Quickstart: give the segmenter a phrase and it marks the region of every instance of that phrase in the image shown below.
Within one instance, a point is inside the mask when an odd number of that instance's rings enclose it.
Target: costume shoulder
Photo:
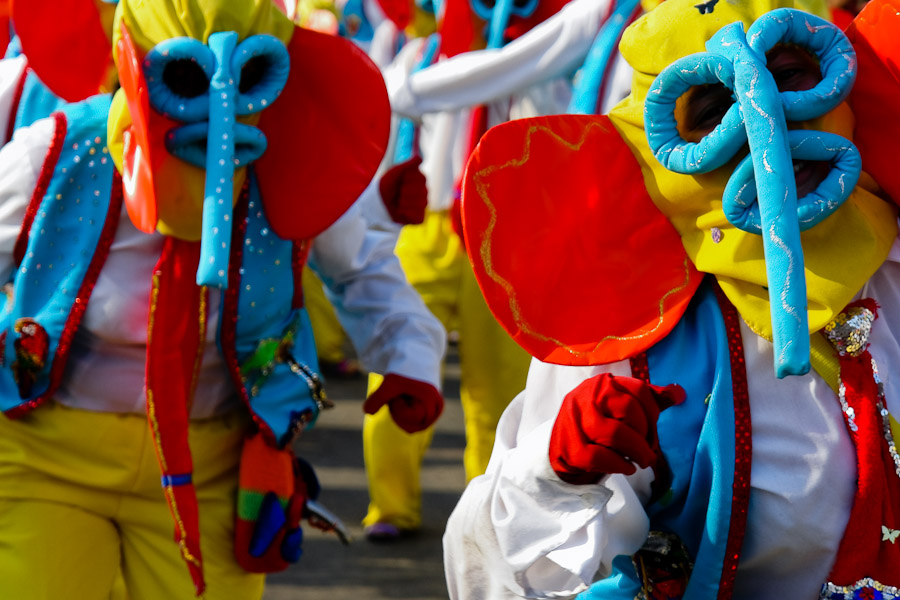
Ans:
[[[507,122],[488,131],[470,158],[464,179],[462,212],[466,243],[478,282],[495,317],[521,346],[541,361],[570,365],[597,365],[625,359],[644,351],[667,335],[682,316],[702,277],[689,260],[676,231],[650,199],[637,161],[607,116],[559,115]]]

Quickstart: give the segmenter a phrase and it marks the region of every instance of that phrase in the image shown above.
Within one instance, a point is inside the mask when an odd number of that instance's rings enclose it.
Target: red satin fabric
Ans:
[[[549,456],[551,467],[562,480],[574,484],[597,483],[604,475],[614,473],[633,474],[636,469],[634,463],[643,469],[655,465],[660,452],[656,426],[660,411],[685,400],[684,390],[675,384],[664,387],[655,386],[633,377],[616,377],[606,372],[583,382],[566,396],[554,424],[550,439]]]
[[[886,442],[883,422],[877,406],[878,390],[873,374],[871,354],[866,350],[858,357],[846,356],[840,357],[840,378],[845,388],[845,400],[853,410],[857,431],[849,431],[857,451],[858,478],[857,489],[852,511],[829,580],[838,585],[851,585],[868,576],[885,585],[900,586],[900,540],[891,541],[884,538],[882,526],[892,530],[900,530],[900,480]],[[867,308],[875,310],[874,302],[869,301]]]
[[[347,40],[297,27],[288,48],[291,59],[291,70],[287,84],[279,98],[261,114],[259,126],[268,139],[267,151],[255,164],[266,214],[272,228],[281,238],[296,240],[311,238],[320,233],[341,216],[361,194],[373,178],[387,147],[390,124],[390,106],[384,82],[378,69],[364,53]]]
[[[897,109],[900,92],[900,0],[873,0],[860,13],[846,31],[856,50],[859,69],[855,85],[849,99],[856,121],[853,141],[860,150],[866,172],[872,175],[894,202],[900,204],[900,172],[897,168],[897,141],[900,137],[900,114]]]
[[[468,163],[463,190],[462,210],[467,249],[479,284],[493,314],[513,338],[532,355],[546,362],[574,365],[604,364],[636,355],[663,338],[680,319],[702,278],[687,258],[677,232],[649,198],[636,160],[606,116],[561,115],[508,122],[488,131]]]
[[[385,404],[389,405],[392,418],[398,426],[408,433],[414,433],[425,429],[437,421],[443,409],[443,398],[438,390],[432,385],[395,374],[387,374],[379,388],[366,399],[363,407],[366,414],[374,414]]]
[[[419,169],[422,161],[421,157],[417,156],[394,166],[383,174],[379,183],[379,191],[383,202],[391,218],[395,223],[403,225],[423,223],[426,212],[428,197],[425,177]]]
[[[200,347],[203,342],[201,327],[201,288],[196,285],[195,280],[200,254],[199,242],[189,242],[166,236],[163,251],[154,272],[154,284],[151,298],[146,363],[147,413],[163,476],[182,476],[192,474],[192,462],[188,438],[189,407],[191,403]],[[196,492],[192,483],[163,487],[175,524],[175,537],[193,580],[198,595],[202,594],[204,586]]]
[[[16,32],[20,38],[24,54],[28,57],[29,65],[53,93],[70,102],[78,101],[97,94],[111,64],[111,48],[109,39],[101,24],[99,12],[93,0],[55,0],[51,3],[34,0],[13,0],[11,10]]]

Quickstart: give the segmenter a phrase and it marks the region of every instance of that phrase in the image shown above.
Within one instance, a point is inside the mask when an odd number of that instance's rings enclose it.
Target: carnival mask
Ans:
[[[510,122],[488,132],[468,165],[463,196],[463,216],[470,255],[489,305],[514,338],[539,359],[566,364],[597,364],[629,357],[665,336],[679,319],[704,272],[713,274],[750,329],[775,342],[777,375],[804,373],[809,367],[809,337],[842,310],[883,261],[897,233],[895,208],[869,191],[878,189],[870,177],[857,186],[861,161],[853,143],[853,115],[844,100],[852,87],[856,61],[844,34],[823,20],[768,0],[753,0],[697,5],[686,0],[668,0],[627,29],[619,49],[636,70],[631,94],[606,117],[567,115]],[[815,85],[781,90],[766,65],[784,47],[818,64]],[[712,87],[720,91],[711,126],[690,132],[689,106]],[[527,248],[513,249],[512,231],[527,231]],[[549,248],[559,266],[551,270],[537,254]],[[884,131],[871,126],[861,133],[867,146]],[[554,321],[552,306],[562,303],[568,322]],[[802,196],[798,202],[792,159],[797,159]],[[897,176],[880,169],[875,177],[886,182]],[[879,61],[867,52],[867,64]],[[518,272],[528,263],[527,277]]]
[[[202,242],[197,284],[227,287],[233,205],[240,193],[251,162],[260,187],[264,210],[275,234],[284,239],[302,240],[315,236],[340,216],[365,189],[382,157],[388,134],[386,116],[389,110],[380,74],[360,51],[342,39],[295,27],[269,0],[232,3],[195,0],[184,14],[149,9],[148,5],[125,1],[121,5],[115,38],[116,57],[122,89],[116,94],[110,113],[110,151],[122,173],[126,207],[137,228]]]

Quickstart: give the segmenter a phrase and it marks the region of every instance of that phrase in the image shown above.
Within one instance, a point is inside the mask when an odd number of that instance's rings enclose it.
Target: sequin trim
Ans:
[[[61,153],[64,148],[67,131],[67,122],[64,113],[58,112],[53,114],[56,124],[54,135],[52,139],[44,162],[41,168],[35,188],[25,214],[20,232],[16,241],[13,252],[14,263],[18,267],[24,258],[30,238],[30,231],[39,208],[47,192],[57,166]]]
[[[44,394],[32,400],[19,405],[5,412],[6,416],[13,419],[18,418],[42,404],[53,395],[60,385],[71,347],[71,342],[80,324],[97,280],[109,253],[117,228],[123,200],[121,178],[118,173],[114,173],[109,207],[104,225],[96,249],[74,302],[59,340],[50,371],[48,388]]]
[[[898,452],[891,427],[890,418],[890,413],[886,407],[883,383],[879,375],[878,369],[875,360],[872,359],[871,364],[873,373],[873,377],[878,389],[878,398],[876,404],[876,408],[882,420],[882,424],[883,436],[887,444],[889,453],[894,463],[896,475],[900,478],[900,455]]]
[[[742,545],[745,533],[749,501],[752,452],[751,417],[745,360],[740,328],[740,318],[735,308],[727,299],[719,286],[714,287],[716,295],[726,328],[730,358],[735,419],[735,459],[731,519],[717,598],[723,600],[731,598]]]
[[[884,585],[870,578],[864,578],[849,586],[838,586],[832,583],[828,583],[824,584],[819,596],[820,600],[893,600],[900,599],[900,590],[896,587]]]
[[[650,382],[649,369],[647,357],[647,353],[643,352],[629,359],[632,377],[636,378],[648,383]]]

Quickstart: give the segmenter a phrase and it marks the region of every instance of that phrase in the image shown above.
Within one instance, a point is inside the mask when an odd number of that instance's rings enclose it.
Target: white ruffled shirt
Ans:
[[[440,364],[445,346],[445,332],[407,281],[393,250],[396,234],[370,228],[359,202],[314,241],[309,263],[330,285],[330,296],[335,300],[338,316],[355,346],[363,367],[374,371],[397,374],[440,387]],[[163,235],[138,232],[123,209],[111,248],[74,341],[63,384],[55,397],[60,403],[83,409],[108,412],[141,413],[145,412],[145,349],[152,273],[163,246]],[[45,119],[17,131],[12,141],[0,150],[0,281],[8,281],[14,269],[12,252],[55,129],[54,119]],[[219,290],[209,290],[209,326],[191,418],[204,418],[231,410],[239,399],[216,343],[217,326],[221,300]],[[0,108],[4,95],[0,90]]]
[[[426,175],[429,195],[429,208],[436,211],[449,209],[452,205],[457,182],[468,160],[467,141],[471,107],[487,105],[489,127],[514,119],[564,113],[572,97],[572,75],[583,62],[599,30],[609,13],[610,0],[572,0],[553,16],[502,48],[468,52],[446,59],[419,71],[411,72],[425,44],[425,39],[413,40],[403,47],[391,65],[383,70],[394,114],[421,122],[420,143],[423,157],[422,172]],[[606,95],[600,105],[605,112],[626,95],[630,87],[631,67],[617,55]]]
[[[649,498],[652,470],[640,470],[632,476],[612,475],[596,485],[575,486],[561,481],[549,467],[549,435],[564,396],[584,380],[602,372],[631,375],[627,361],[599,367],[564,367],[533,361],[525,390],[511,403],[501,420],[487,473],[470,482],[448,522],[444,537],[445,569],[450,596],[455,600],[572,597],[609,573],[614,556],[634,553],[642,546],[650,526],[642,505]],[[778,380],[774,374],[772,345],[741,324],[753,426],[753,445],[749,515],[733,596],[737,600],[767,598],[815,600],[830,571],[851,510],[856,484],[856,456],[836,395],[817,373]],[[870,352],[879,366],[889,410],[896,415],[900,409],[900,377],[889,368],[900,364],[900,244],[896,240],[887,260],[862,289],[858,297],[874,298],[881,307],[870,337]]]

